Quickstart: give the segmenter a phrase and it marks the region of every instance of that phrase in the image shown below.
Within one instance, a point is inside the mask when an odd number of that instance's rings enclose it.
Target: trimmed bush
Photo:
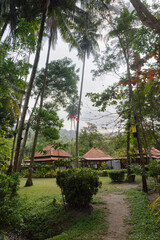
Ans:
[[[73,168],[75,169],[70,169],[57,172],[56,181],[58,186],[60,187],[65,198],[66,203],[70,206],[74,208],[81,208],[88,207],[92,199],[92,196],[98,192],[98,188],[101,187],[101,183],[102,184],[99,180],[99,178],[97,172],[93,170],[89,169],[79,169]]]
[[[98,174],[100,177],[104,177],[109,175],[108,174],[107,170],[98,170]]]
[[[109,173],[109,177],[111,178],[112,182],[119,182],[117,183],[122,182],[123,182],[125,177],[126,169],[115,169],[108,171]]]

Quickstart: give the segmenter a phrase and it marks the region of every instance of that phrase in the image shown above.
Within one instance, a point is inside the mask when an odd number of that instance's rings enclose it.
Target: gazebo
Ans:
[[[150,151],[151,155],[152,160],[153,159],[157,159],[160,160],[160,151],[157,149],[153,147],[152,147]],[[140,156],[138,152],[138,151],[134,154],[130,155],[131,161],[133,161],[133,163],[140,163]],[[150,155],[146,154],[144,148],[143,150],[143,154],[144,162],[146,165],[150,163],[149,156]],[[125,168],[126,166],[127,158],[125,155],[124,157],[116,158],[118,159],[122,162],[121,163],[122,168]]]
[[[51,146],[47,146],[45,147],[44,147],[42,152],[36,152],[34,158],[34,162],[37,163],[46,163],[44,164],[49,165],[51,164],[55,161],[61,159],[67,159],[73,156],[66,152],[64,150],[59,148],[55,149]],[[28,159],[23,161],[27,164],[31,163],[30,162],[30,159]]]
[[[94,169],[98,169],[103,163],[107,162],[108,167],[110,167],[112,160],[113,160],[111,156],[106,154],[101,150],[97,148],[93,148],[91,149],[85,154],[83,156],[81,160],[83,166],[86,167],[92,168]]]

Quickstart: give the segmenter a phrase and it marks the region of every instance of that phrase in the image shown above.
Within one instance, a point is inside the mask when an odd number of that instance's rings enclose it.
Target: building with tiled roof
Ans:
[[[88,167],[96,169],[100,168],[102,164],[106,162],[110,165],[113,159],[110,155],[108,155],[101,150],[96,148],[94,148],[90,149],[86,154],[84,154],[81,160],[82,164],[84,167]]]
[[[153,147],[152,147],[150,151],[151,155],[152,160],[153,159],[157,159],[160,160],[160,151],[157,149]],[[130,159],[131,157],[131,162],[136,163],[140,163],[140,156],[138,152],[138,149],[135,154],[131,154]],[[144,162],[145,164],[149,164],[150,163],[150,159],[148,153],[147,155],[144,149],[143,150],[143,154]],[[122,162],[121,163],[122,168],[125,168],[126,166],[127,158],[125,155],[124,157],[116,158],[118,159]]]
[[[49,165],[50,164],[59,159],[63,159],[72,157],[73,156],[66,152],[64,150],[59,148],[55,149],[51,146],[48,146],[44,147],[42,152],[36,152],[34,158],[34,162],[38,163],[42,163],[43,162]],[[30,159],[28,159],[23,161],[26,163],[29,163],[30,161]]]
[[[153,159],[160,159],[160,151],[157,149],[153,147],[151,149],[151,155]]]

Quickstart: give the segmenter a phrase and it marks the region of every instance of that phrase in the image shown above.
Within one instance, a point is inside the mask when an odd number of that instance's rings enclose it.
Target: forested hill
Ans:
[[[72,140],[71,139],[73,138],[74,140],[76,135],[74,130],[70,130],[62,129],[60,131],[60,139]]]

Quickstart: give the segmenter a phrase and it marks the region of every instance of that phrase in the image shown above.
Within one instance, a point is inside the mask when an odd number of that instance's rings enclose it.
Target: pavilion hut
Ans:
[[[45,163],[46,165],[50,165],[55,161],[61,159],[67,159],[73,156],[66,152],[64,150],[59,148],[55,149],[51,146],[47,146],[42,149],[44,150],[40,152],[36,152],[34,158],[34,162],[37,163]],[[30,163],[30,159],[28,159],[26,160],[23,161],[28,165]]]
[[[95,169],[99,169],[103,163],[107,163],[108,168],[111,168],[112,164],[112,160],[113,160],[111,156],[106,154],[101,150],[96,148],[94,148],[90,149],[86,154],[84,154],[81,160],[83,168],[84,167],[86,167]]]
[[[154,159],[160,160],[160,151],[157,149],[153,147],[152,147],[150,151],[151,155],[151,158]],[[139,151],[135,151],[138,153],[133,154],[129,157],[131,157],[131,162],[139,164],[140,162],[140,156],[138,152]],[[150,163],[150,159],[148,154],[146,154],[144,148],[143,150],[143,154],[144,162],[146,165]],[[122,168],[125,168],[126,166],[127,157],[125,155],[124,157],[118,158],[116,159],[118,159],[122,162],[121,163]]]

